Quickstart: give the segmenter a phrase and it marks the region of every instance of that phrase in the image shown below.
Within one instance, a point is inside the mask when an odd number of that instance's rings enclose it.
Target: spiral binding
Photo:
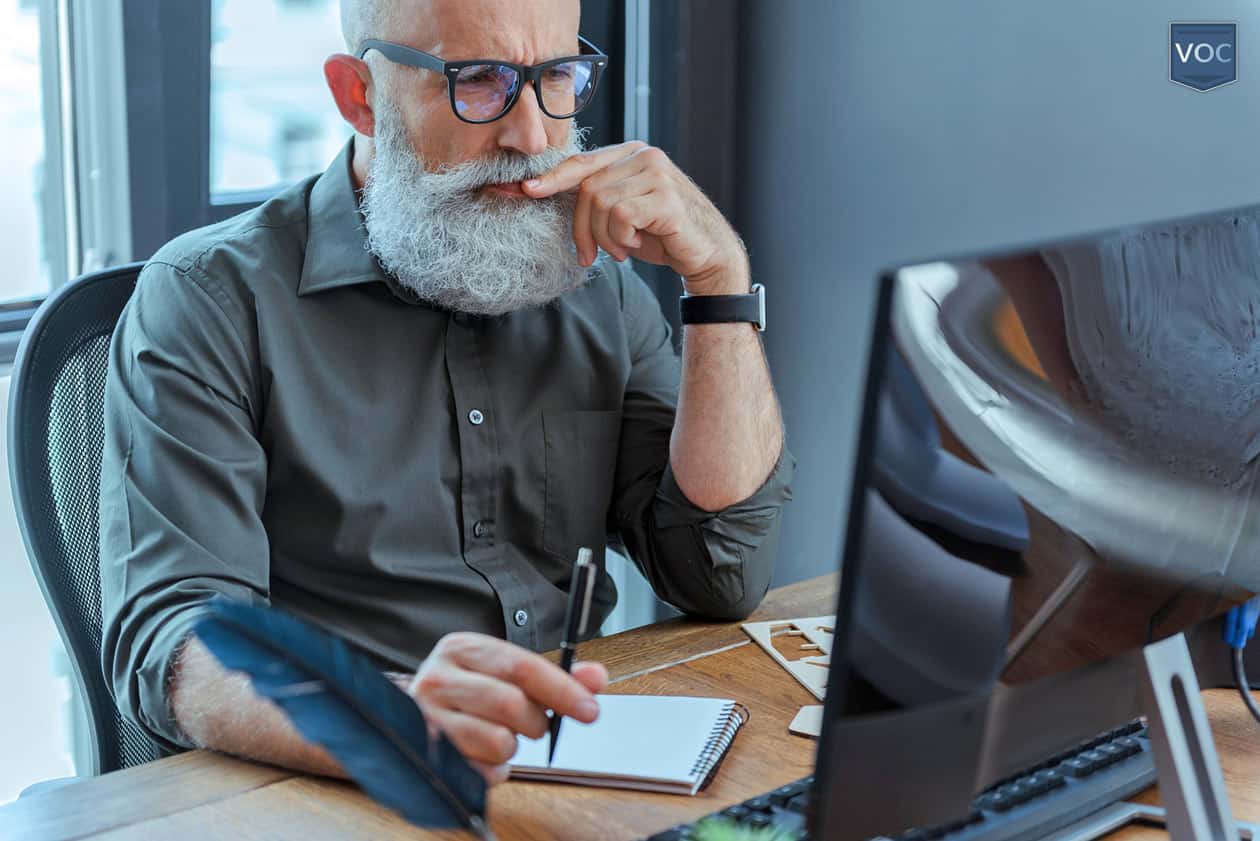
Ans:
[[[738,731],[751,715],[743,704],[732,702],[724,706],[720,717],[711,730],[702,751],[689,772],[692,777],[703,776],[702,788],[706,787],[721,760],[725,755]]]

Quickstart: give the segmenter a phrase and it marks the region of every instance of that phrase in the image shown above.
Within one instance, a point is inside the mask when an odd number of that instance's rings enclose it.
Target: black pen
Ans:
[[[578,552],[578,556],[572,575],[566,611],[564,635],[561,644],[561,668],[567,673],[571,672],[578,642],[585,633],[589,617],[595,579],[595,569],[592,550],[583,546]],[[562,719],[558,712],[553,711],[550,723],[550,737],[548,759],[549,767],[553,760]]]

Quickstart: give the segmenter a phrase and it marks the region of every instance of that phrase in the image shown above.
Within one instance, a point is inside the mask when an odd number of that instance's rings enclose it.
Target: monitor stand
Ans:
[[[1260,827],[1236,821],[1232,817],[1222,774],[1198,682],[1183,633],[1143,648],[1145,671],[1142,694],[1163,808],[1118,802],[1080,822],[1046,837],[1043,841],[1091,841],[1132,823],[1164,826],[1173,841],[1243,841],[1260,838]]]

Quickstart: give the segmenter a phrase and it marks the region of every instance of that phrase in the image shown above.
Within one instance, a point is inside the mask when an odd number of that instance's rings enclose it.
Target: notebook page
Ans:
[[[567,717],[563,722],[553,765],[549,769],[547,761],[548,737],[532,741],[518,735],[518,751],[510,763],[513,768],[534,768],[583,775],[659,780],[691,784],[694,779],[692,769],[705,750],[716,724],[726,721],[723,711],[734,702],[727,699],[664,696],[600,695],[600,717],[590,726]]]

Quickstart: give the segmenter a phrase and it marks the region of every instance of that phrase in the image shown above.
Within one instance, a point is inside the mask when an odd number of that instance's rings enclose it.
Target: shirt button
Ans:
[[[514,621],[517,626],[524,627],[528,622],[529,617],[528,612],[522,609],[516,611],[514,615]]]
[[[474,425],[480,425],[484,422],[485,418],[484,414],[479,410],[475,409],[470,411],[468,417],[469,421]]]
[[[473,529],[473,533],[476,538],[483,538],[487,535],[489,528],[486,522],[482,520],[479,520],[474,523]]]

